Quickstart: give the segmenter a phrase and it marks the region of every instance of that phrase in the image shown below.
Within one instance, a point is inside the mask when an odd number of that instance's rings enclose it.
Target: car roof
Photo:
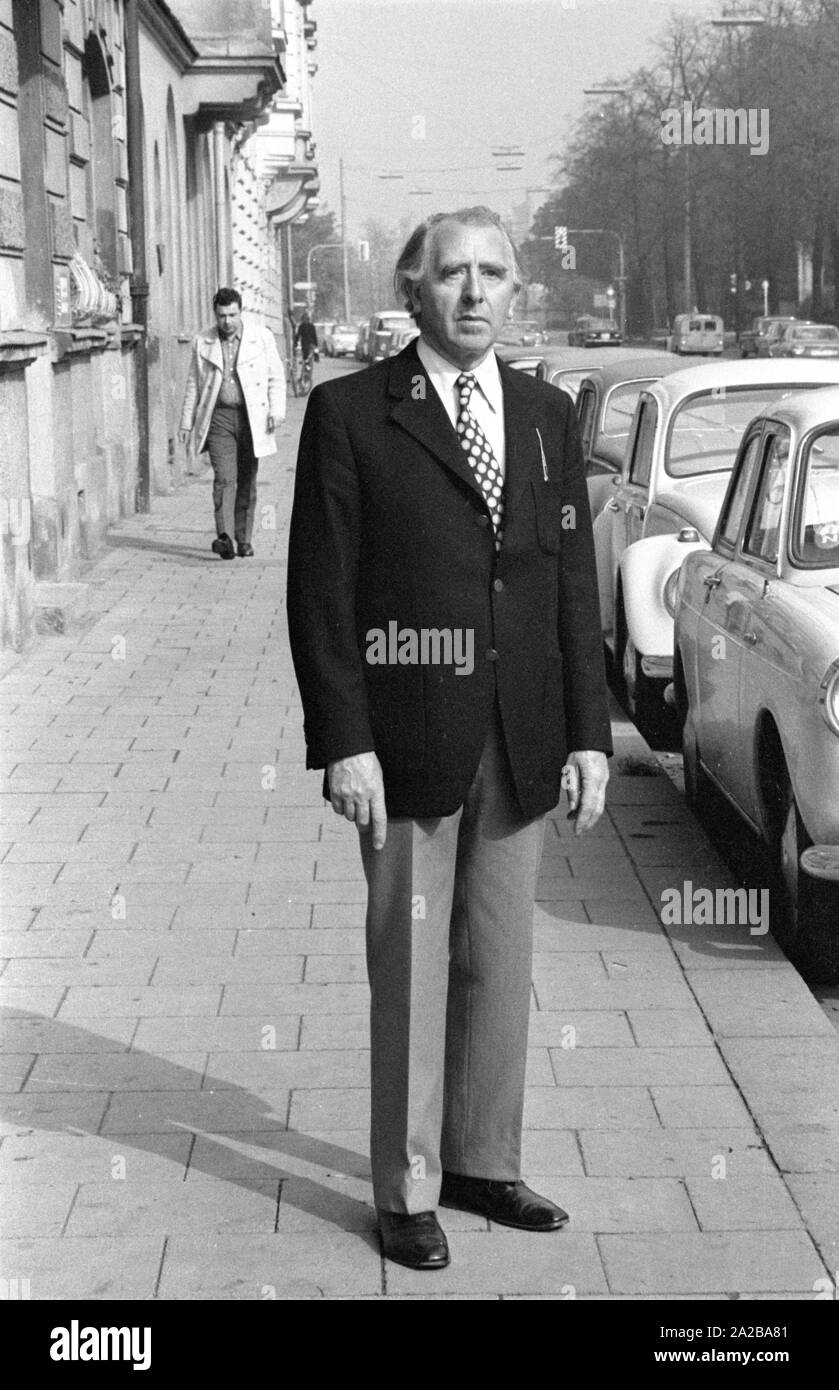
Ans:
[[[656,382],[650,389],[667,407],[693,393],[715,388],[760,386],[776,384],[780,387],[797,383],[810,383],[839,384],[839,363],[835,358],[831,361],[786,358],[782,359],[751,359],[718,361],[674,372]]]
[[[788,424],[796,433],[803,433],[820,424],[835,422],[839,422],[839,386],[829,386],[813,391],[794,393],[777,402],[768,404],[764,409],[756,413],[756,417],[770,417]]]
[[[584,379],[595,378],[607,389],[618,383],[629,382],[643,378],[656,378],[675,371],[684,370],[686,365],[685,359],[677,357],[673,354],[658,353],[617,361],[611,361],[601,366],[593,367]],[[697,356],[694,360],[698,363],[705,360]]]

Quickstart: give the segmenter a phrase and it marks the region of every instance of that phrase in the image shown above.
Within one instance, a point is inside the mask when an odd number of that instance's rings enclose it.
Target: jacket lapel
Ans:
[[[501,552],[515,536],[517,522],[523,510],[528,510],[525,494],[529,494],[531,480],[542,478],[542,464],[537,429],[540,425],[540,417],[534,413],[534,401],[530,382],[525,374],[515,371],[499,359],[499,368],[504,394],[505,438],[504,545]],[[542,427],[543,442],[546,433]]]
[[[199,351],[201,356],[223,372],[223,355],[217,327],[208,330],[199,337]]]
[[[476,477],[464,457],[455,431],[440,399],[421,363],[413,341],[399,354],[391,360],[389,391],[393,401],[390,413],[392,419],[465,483],[482,496]]]

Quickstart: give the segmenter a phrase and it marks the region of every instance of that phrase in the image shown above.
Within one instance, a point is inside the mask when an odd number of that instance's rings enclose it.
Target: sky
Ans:
[[[339,160],[343,158],[348,232],[355,239],[365,218],[372,215],[394,226],[407,216],[413,224],[432,211],[483,201],[510,217],[514,206],[528,201],[533,212],[543,200],[552,175],[551,155],[561,151],[587,100],[582,89],[614,81],[655,58],[653,43],[672,13],[690,13],[708,20],[725,12],[725,0],[314,0],[309,14],[318,23],[317,72],[313,85],[313,129],[321,178],[321,206],[340,214]],[[523,158],[494,157],[493,150],[522,149]],[[398,173],[402,179],[381,179],[378,175]],[[500,163],[522,166],[499,171]]]

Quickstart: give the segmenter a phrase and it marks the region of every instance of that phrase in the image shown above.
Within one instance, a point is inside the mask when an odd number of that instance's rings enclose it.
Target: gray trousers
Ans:
[[[479,768],[463,807],[453,815],[431,820],[389,819],[385,848],[374,852],[369,831],[359,831],[363,864],[368,885],[367,960],[371,991],[371,1154],[375,1207],[407,1214],[436,1208],[442,1169],[477,1177],[514,1180],[520,1177],[520,1152],[531,978],[533,905],[544,834],[544,817],[524,822],[516,805],[500,723],[496,713]]]
[[[216,531],[218,536],[226,535],[238,543],[251,543],[257,497],[257,478],[258,460],[254,457],[252,436],[246,409],[242,407],[216,406],[211,419],[205,447],[209,453],[214,475],[213,492]]]

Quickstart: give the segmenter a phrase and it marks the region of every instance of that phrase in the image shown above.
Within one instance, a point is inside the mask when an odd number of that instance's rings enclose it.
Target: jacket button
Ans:
[[[488,649],[485,654],[487,661],[496,661],[498,658],[498,653],[496,649]]]
[[[481,527],[487,527],[490,523],[489,517],[485,514],[480,514],[476,519],[476,524]]]
[[[501,592],[504,588],[504,582],[500,579],[496,578],[493,583],[493,587],[496,592]]]

